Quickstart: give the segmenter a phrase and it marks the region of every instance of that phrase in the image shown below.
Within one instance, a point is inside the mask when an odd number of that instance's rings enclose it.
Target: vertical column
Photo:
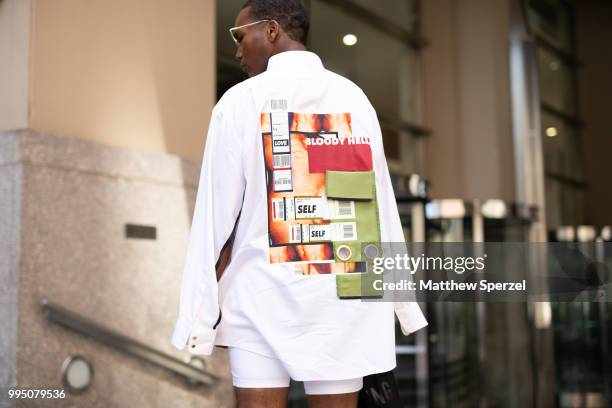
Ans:
[[[28,89],[30,52],[31,14],[32,7],[31,0],[2,0],[0,4],[0,116],[0,131],[15,129],[26,128],[28,121]]]
[[[22,168],[19,159],[19,141],[17,133],[0,133],[0,386],[16,386],[17,367],[16,360],[17,340],[18,288],[20,259],[21,197],[21,180]]]
[[[422,3],[423,17],[423,33],[429,44],[423,51],[424,81],[424,108],[425,124],[433,130],[432,136],[425,141],[425,176],[432,181],[432,192],[434,197],[456,197],[464,199],[479,199],[497,198],[514,201],[514,177],[511,133],[512,129],[509,84],[508,50],[509,0],[486,1],[429,0]]]

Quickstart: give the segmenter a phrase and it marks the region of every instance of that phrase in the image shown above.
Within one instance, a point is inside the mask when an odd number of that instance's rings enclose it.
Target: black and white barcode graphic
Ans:
[[[295,243],[328,242],[334,240],[332,234],[334,230],[330,224],[292,224],[289,228],[290,242]]]
[[[355,202],[351,200],[344,200],[328,199],[327,202],[328,210],[330,219],[355,219]]]
[[[274,154],[272,155],[273,163],[273,167],[274,169],[279,168],[284,168],[291,167],[291,155],[289,154]]]
[[[274,192],[291,191],[293,190],[292,181],[292,173],[290,168],[285,170],[273,170],[273,180]]]
[[[285,221],[286,219],[286,213],[285,198],[273,198],[272,201],[272,217],[273,221]]]
[[[293,197],[272,198],[272,221],[281,221],[305,219],[322,219],[326,218],[326,201],[323,197],[313,196],[299,196]],[[283,181],[282,179],[279,183]]]
[[[270,107],[272,111],[287,111],[287,100],[285,99],[273,99],[271,100],[270,101]]]
[[[340,228],[340,234],[339,240],[355,240],[356,238],[356,224],[354,223],[339,223],[337,224],[342,224]]]
[[[290,243],[309,243],[318,242],[341,241],[352,241],[357,239],[356,222],[336,222],[338,223],[324,224],[290,224],[289,229]]]
[[[294,224],[289,226],[289,242],[292,243],[301,243],[302,241],[302,224]]]
[[[352,202],[348,201],[338,201],[338,215],[341,216],[346,216],[352,214],[352,208],[351,204],[353,204]]]

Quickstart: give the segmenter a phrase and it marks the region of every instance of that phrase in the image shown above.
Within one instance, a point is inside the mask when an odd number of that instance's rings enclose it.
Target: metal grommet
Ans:
[[[352,252],[351,248],[347,245],[341,245],[337,247],[336,253],[337,257],[342,261],[346,261],[351,258]]]
[[[379,247],[372,243],[365,246],[364,250],[364,254],[367,258],[372,259],[376,258],[379,254]]]

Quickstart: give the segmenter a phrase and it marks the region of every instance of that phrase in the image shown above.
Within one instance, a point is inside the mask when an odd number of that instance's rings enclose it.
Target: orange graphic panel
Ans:
[[[366,140],[352,137],[350,113],[324,114],[285,112],[261,113],[261,126],[267,190],[270,263],[293,262],[297,270],[306,275],[356,272],[361,269],[357,262],[335,262],[333,250],[333,225],[328,217],[327,200],[325,193],[325,171],[312,172],[313,167],[319,169],[329,168],[342,169],[343,163],[359,162],[361,167],[371,166],[371,149]]]

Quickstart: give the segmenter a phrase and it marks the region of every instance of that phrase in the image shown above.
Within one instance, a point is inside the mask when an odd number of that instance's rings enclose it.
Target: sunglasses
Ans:
[[[258,21],[239,26],[233,27],[229,29],[230,34],[233,41],[236,45],[237,47],[240,46],[240,42],[237,38],[236,36],[236,32],[238,29],[247,27],[259,24],[259,23],[272,21],[276,22],[276,20],[267,19],[263,19]]]

